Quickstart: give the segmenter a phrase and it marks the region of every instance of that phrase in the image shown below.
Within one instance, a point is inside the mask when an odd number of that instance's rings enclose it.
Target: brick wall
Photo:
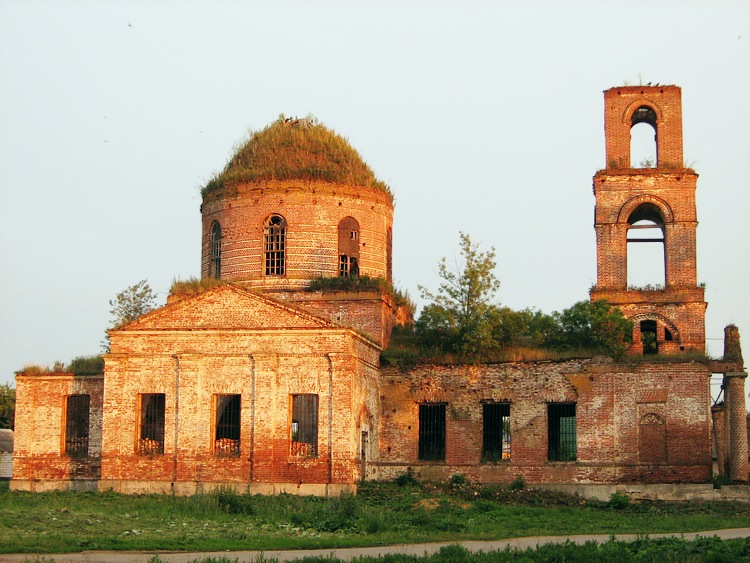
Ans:
[[[383,371],[381,384],[380,457],[372,466],[373,477],[391,478],[411,467],[420,477],[443,480],[457,471],[479,481],[509,483],[520,474],[530,483],[707,482],[711,477],[711,465],[709,371],[704,365],[692,363],[649,364],[630,366],[594,360],[471,366],[420,366],[406,373],[390,368]],[[561,402],[576,403],[577,459],[573,462],[548,462],[547,404]],[[488,401],[510,401],[511,456],[509,460],[482,463],[482,403]],[[419,461],[418,456],[419,426],[418,413],[419,403],[447,402],[445,461]],[[653,443],[661,434],[665,437],[662,442]]]
[[[642,106],[647,106],[655,112],[657,117],[656,127],[657,133],[657,160],[660,167],[683,167],[681,89],[676,86],[621,86],[604,91],[605,114],[606,156],[607,168],[630,167],[630,133],[633,113]]]
[[[202,208],[203,239],[202,248],[202,277],[209,276],[210,231],[213,221],[219,221],[222,229],[222,278],[232,280],[255,280],[255,285],[270,288],[287,288],[304,287],[307,280],[318,277],[339,275],[338,228],[339,222],[346,217],[353,217],[359,224],[359,267],[361,275],[389,278],[389,247],[388,232],[393,223],[393,207],[389,195],[377,189],[316,182],[291,181],[279,182],[247,183],[224,188],[205,196]],[[272,214],[279,214],[286,219],[286,272],[284,276],[264,276],[263,223]]]
[[[113,335],[111,354],[106,357],[107,392],[104,407],[104,441],[102,455],[102,487],[130,492],[168,490],[172,486],[190,492],[192,486],[223,484],[249,485],[249,491],[268,491],[262,485],[274,485],[293,492],[309,485],[353,485],[360,479],[360,434],[364,431],[377,435],[374,423],[378,348],[347,329],[288,330],[278,331],[223,331],[211,334],[188,331],[170,331],[164,334],[148,334],[138,331]],[[318,449],[316,457],[292,456],[290,438],[291,396],[295,394],[318,394]],[[145,393],[165,393],[165,420],[164,453],[160,455],[141,455],[136,451],[140,414],[138,396]],[[213,447],[216,418],[214,394],[237,394],[241,396],[240,456],[235,458],[217,456]]]
[[[13,488],[24,489],[33,488],[33,481],[48,480],[58,483],[52,488],[68,488],[73,480],[98,480],[102,435],[103,376],[78,376],[68,373],[51,373],[36,375],[16,375],[16,428],[14,445]],[[90,396],[90,407],[88,456],[84,458],[73,458],[65,453],[66,405],[67,397],[75,394],[86,394]]]
[[[657,322],[658,353],[676,353],[689,350],[705,351],[705,304],[703,288],[698,287],[696,245],[697,216],[695,194],[698,176],[693,170],[684,168],[682,150],[681,89],[675,86],[634,86],[613,88],[604,92],[605,106],[605,131],[607,167],[596,174],[593,181],[595,200],[595,226],[597,246],[597,284],[590,294],[592,300],[601,299],[619,307],[627,317],[634,321],[632,353],[643,353],[639,321],[646,320]],[[631,224],[647,217],[662,228],[664,259],[663,289],[658,291],[628,290],[628,238]],[[634,113],[643,106],[650,108],[657,133],[657,167],[630,169],[630,134]]]

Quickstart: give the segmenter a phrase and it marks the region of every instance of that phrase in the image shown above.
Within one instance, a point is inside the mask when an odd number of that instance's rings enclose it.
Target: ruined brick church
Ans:
[[[712,443],[718,459],[718,472],[738,482],[748,478],[743,364],[736,327],[727,327],[723,361],[694,361],[683,353],[705,351],[705,294],[696,277],[696,173],[683,165],[681,91],[677,86],[622,86],[605,91],[606,168],[594,174],[597,283],[590,296],[619,307],[634,325],[632,353],[670,357],[667,361],[616,362],[605,358],[467,365],[420,365],[406,371],[380,366],[380,355],[400,314],[392,295],[383,289],[310,289],[312,279],[363,276],[392,279],[393,197],[343,139],[310,120],[280,120],[252,137],[202,193],[202,276],[225,281],[191,295],[173,293],[166,305],[112,332],[103,374],[86,376],[67,373],[18,374],[12,489],[22,490],[76,489],[189,494],[227,485],[249,493],[335,494],[354,490],[362,479],[390,479],[411,469],[420,478],[446,480],[455,472],[485,483],[508,483],[521,475],[527,483],[707,483],[712,478]],[[665,287],[633,289],[627,285],[628,244],[644,241],[664,247]],[[630,162],[630,128],[647,122],[656,132],[656,166],[635,169]],[[723,402],[711,405],[710,374],[724,373]],[[313,180],[305,167],[312,159],[318,172]]]

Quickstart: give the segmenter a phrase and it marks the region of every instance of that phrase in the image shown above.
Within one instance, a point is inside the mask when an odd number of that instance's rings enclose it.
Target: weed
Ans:
[[[524,489],[526,485],[523,475],[518,474],[514,479],[508,486],[508,491],[520,491]]]
[[[455,473],[450,476],[449,483],[453,486],[458,486],[467,484],[469,482],[466,476],[461,473]]]
[[[400,486],[412,486],[418,484],[418,482],[414,476],[413,468],[408,467],[406,472],[399,475],[395,478],[395,483]]]

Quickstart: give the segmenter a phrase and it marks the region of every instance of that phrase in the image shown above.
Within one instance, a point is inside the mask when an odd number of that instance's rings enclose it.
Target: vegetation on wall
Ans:
[[[558,359],[603,354],[618,358],[624,355],[632,339],[632,326],[619,309],[611,307],[604,301],[581,301],[562,311],[549,314],[530,309],[518,311],[500,305],[493,299],[500,284],[493,272],[496,264],[494,248],[484,252],[465,233],[460,233],[460,259],[453,269],[443,257],[437,269],[442,281],[436,293],[420,286],[422,297],[428,301],[413,326],[395,328],[389,347],[383,354],[383,362],[403,366],[425,361],[448,363]]]
[[[377,291],[386,293],[393,299],[396,307],[403,307],[407,309],[412,316],[416,310],[416,306],[406,291],[395,288],[387,279],[381,277],[359,276],[337,276],[335,277],[320,277],[313,279],[308,287],[308,291],[345,291],[350,292],[365,291]]]
[[[193,296],[227,282],[218,278],[207,277],[203,278],[190,277],[186,280],[173,279],[169,294],[172,295]]]
[[[73,359],[67,367],[67,371],[76,375],[95,375],[102,374],[104,370],[104,361],[102,355],[94,355],[92,356],[80,356]]]
[[[312,116],[303,119],[280,117],[263,130],[250,133],[250,138],[239,146],[223,170],[212,178],[201,190],[204,196],[227,185],[243,181],[299,180],[317,181],[376,188],[392,196],[389,186],[376,178],[373,172],[347,140],[320,123]]]

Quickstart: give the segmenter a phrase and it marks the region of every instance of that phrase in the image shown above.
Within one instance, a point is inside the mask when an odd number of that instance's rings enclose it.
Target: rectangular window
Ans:
[[[510,459],[510,403],[483,403],[483,446],[482,461],[497,461]]]
[[[215,455],[223,457],[238,457],[240,454],[240,426],[241,396],[237,394],[231,395],[215,395],[215,418],[214,451]]]
[[[438,461],[445,459],[446,443],[446,403],[428,403],[419,405],[419,449],[418,454],[419,460]]]
[[[576,421],[576,403],[550,403],[548,406],[548,457],[550,461],[575,461],[577,454]]]
[[[165,414],[165,394],[162,393],[158,394],[140,394],[140,431],[137,452],[142,455],[164,454]]]
[[[88,456],[89,438],[89,429],[90,395],[79,394],[68,396],[66,402],[66,423],[65,446],[65,453],[71,457],[82,458]]]
[[[310,394],[302,394],[298,395],[292,395],[292,412],[290,433],[291,441],[291,456],[313,457],[317,457],[318,453],[318,395]]]

